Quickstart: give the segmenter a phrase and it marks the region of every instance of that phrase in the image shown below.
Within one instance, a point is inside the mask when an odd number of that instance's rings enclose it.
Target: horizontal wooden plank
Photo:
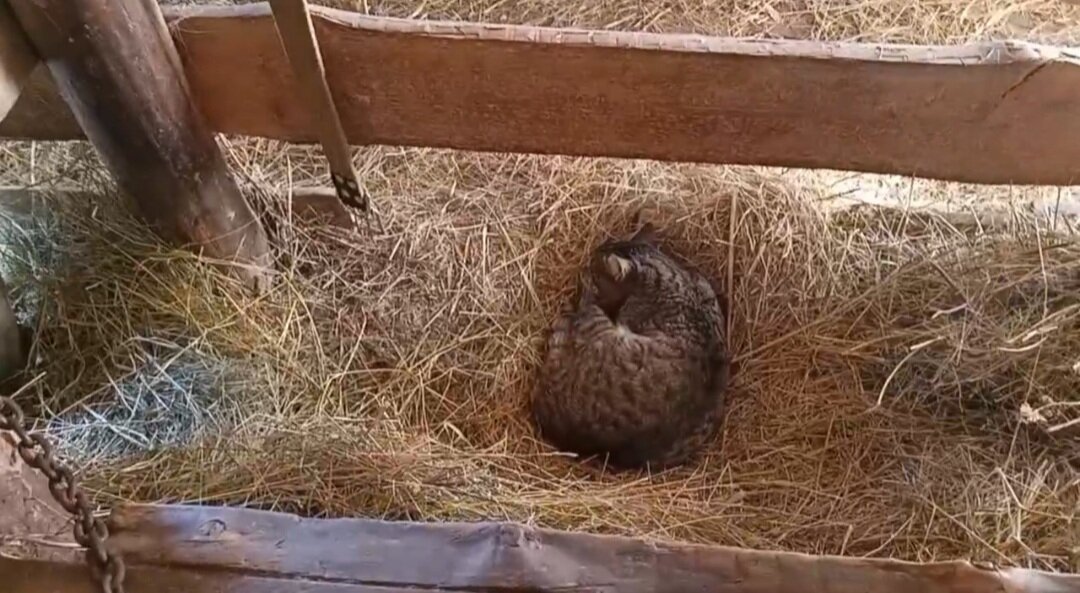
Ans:
[[[27,466],[16,453],[13,434],[0,431],[0,590],[4,593],[96,593],[101,590],[93,585],[90,573],[72,537],[70,516],[52,499],[45,476]],[[186,569],[179,567],[141,566],[131,562],[126,578],[127,592],[153,591],[157,593],[312,593],[415,593],[415,590],[351,582],[324,582],[284,576],[250,574],[242,571]],[[7,206],[31,207],[36,191],[0,190],[0,200]],[[433,593],[442,593],[437,587]]]
[[[115,509],[112,518],[113,543],[133,566],[182,566],[208,573],[266,575],[315,581],[454,590],[547,591],[616,591],[623,593],[666,591],[722,591],[726,593],[972,593],[990,591],[1017,593],[1055,593],[1080,590],[1080,577],[1016,569],[986,570],[961,562],[917,564],[886,560],[869,560],[653,542],[629,538],[554,531],[506,523],[417,523],[351,519],[320,520],[246,509],[181,506],[126,506]]]
[[[152,592],[157,593],[417,593],[415,589],[341,582],[326,582],[282,577],[167,567],[131,566],[125,578],[125,590],[134,593]],[[100,587],[96,587],[86,567],[82,564],[18,559],[0,557],[0,580],[4,593],[100,593]],[[447,593],[443,588],[428,589],[429,593]]]
[[[312,10],[329,82],[351,143],[444,147],[474,150],[649,158],[664,160],[841,169],[912,175],[969,182],[1066,185],[1080,182],[1080,58],[1064,50],[1007,41],[946,48],[767,40],[751,41],[684,35],[584,31],[514,26],[398,20],[320,8]],[[311,143],[316,139],[266,4],[179,9],[168,14],[195,96],[217,131]],[[58,112],[47,82],[35,79],[33,91],[0,127],[0,137],[71,138],[79,136],[77,125]]]

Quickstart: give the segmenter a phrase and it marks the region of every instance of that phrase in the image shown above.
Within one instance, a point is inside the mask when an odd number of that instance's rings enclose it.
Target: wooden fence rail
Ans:
[[[507,523],[446,523],[430,524],[353,519],[306,519],[284,514],[233,508],[135,505],[113,510],[111,544],[123,553],[128,568],[128,590],[167,593],[282,592],[358,593],[498,591],[506,593],[585,591],[631,593],[683,592],[754,593],[971,593],[1064,593],[1080,590],[1080,577],[1028,570],[978,568],[962,561],[921,564],[651,542],[631,538],[560,532]],[[91,591],[85,572],[54,562],[0,560],[0,578],[9,593],[62,592]]]
[[[327,76],[351,143],[444,147],[473,150],[651,158],[662,160],[823,168],[912,175],[969,182],[1066,185],[1080,183],[1080,57],[1067,50],[1010,42],[950,47],[889,46],[795,41],[747,41],[697,36],[567,30],[530,27],[398,20],[316,7],[313,15]],[[167,17],[197,101],[216,131],[304,142],[317,140],[266,4],[174,9]],[[0,137],[71,139],[82,135],[43,71],[39,73],[0,128]]]

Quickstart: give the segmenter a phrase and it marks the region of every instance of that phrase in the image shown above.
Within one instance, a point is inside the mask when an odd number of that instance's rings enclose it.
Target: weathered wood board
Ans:
[[[1055,48],[1008,42],[949,47],[892,46],[771,40],[751,41],[683,35],[582,31],[513,26],[398,20],[315,7],[313,16],[330,85],[351,143],[446,147],[459,149],[648,158],[665,160],[843,169],[988,183],[1080,184],[1080,56]],[[266,4],[175,9],[167,16],[194,92],[213,127],[221,132],[314,143],[316,137]],[[34,76],[33,85],[0,128],[0,137],[63,139],[80,137],[79,128],[56,100],[47,77]]]
[[[364,585],[249,574],[221,573],[195,568],[134,566],[129,569],[125,578],[125,591],[133,593],[389,593],[419,593],[415,589],[393,586]],[[94,585],[86,568],[82,565],[28,560],[13,560],[0,557],[0,577],[4,593],[100,593],[101,589]],[[450,593],[446,588],[424,589],[433,593]]]
[[[886,560],[869,560],[652,542],[632,538],[561,532],[505,523],[418,523],[349,519],[320,520],[238,508],[136,505],[113,510],[110,543],[123,553],[128,569],[127,590],[166,593],[275,593],[289,591],[320,593],[380,593],[474,591],[530,592],[601,591],[626,593],[668,591],[713,591],[725,593],[971,593],[1063,593],[1080,591],[1080,577],[1019,569],[982,569],[963,562],[917,564]],[[93,591],[84,567],[62,561],[0,559],[0,581],[9,593]]]
[[[670,591],[715,591],[729,593],[971,593],[993,591],[1016,593],[1059,593],[1080,591],[1080,576],[1059,575],[1019,569],[984,570],[962,562],[916,564],[885,560],[867,560],[651,542],[629,538],[552,531],[502,523],[454,523],[428,524],[351,519],[319,520],[245,509],[174,506],[126,506],[113,511],[111,542],[123,553],[134,581],[155,582],[157,591],[249,591],[254,592],[296,590],[325,592],[454,591],[617,591],[623,593]],[[34,588],[33,574],[55,572],[42,565],[6,565],[0,561],[0,582],[15,582],[13,593],[48,590],[75,591],[73,587]]]

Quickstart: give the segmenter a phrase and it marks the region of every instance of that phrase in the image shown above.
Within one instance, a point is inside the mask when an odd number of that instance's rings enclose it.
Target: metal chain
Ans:
[[[52,445],[40,434],[28,434],[25,425],[25,414],[12,398],[0,395],[0,431],[13,431],[17,438],[17,450],[24,463],[47,476],[49,488],[55,500],[74,517],[73,537],[78,544],[86,548],[86,558],[95,580],[100,581],[102,593],[123,593],[125,566],[120,556],[106,548],[105,542],[109,536],[107,525],[93,514],[93,510],[85,494],[79,487],[70,469],[54,457]]]

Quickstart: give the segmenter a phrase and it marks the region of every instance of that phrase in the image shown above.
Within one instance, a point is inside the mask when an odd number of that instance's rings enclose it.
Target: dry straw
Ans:
[[[357,151],[356,166],[381,207],[383,230],[352,234],[295,225],[273,199],[297,184],[327,181],[324,163],[309,149],[252,140],[229,142],[227,152],[247,191],[278,229],[276,283],[269,295],[251,296],[187,253],[163,248],[116,203],[86,147],[4,145],[4,182],[72,180],[101,189],[95,197],[55,197],[31,216],[26,208],[6,215],[7,264],[22,309],[37,323],[36,372],[46,373],[27,400],[58,436],[83,430],[67,442],[103,503],[126,500],[244,504],[314,514],[441,520],[510,519],[556,527],[788,550],[921,560],[966,558],[1080,570],[1076,422],[1080,415],[1080,250],[1066,218],[1037,216],[1018,205],[1052,190],[992,190],[912,181],[892,206],[841,207],[827,175],[654,163],[373,148]],[[733,307],[732,348],[740,359],[724,433],[700,463],[663,474],[612,474],[553,452],[535,438],[526,405],[548,324],[573,290],[578,267],[597,242],[625,231],[638,209],[664,229],[669,244],[727,288]],[[780,15],[812,18],[808,35],[865,36],[921,41],[975,37],[998,30],[1016,14],[1066,18],[1066,9],[1049,3],[986,11],[994,3],[869,3],[841,6],[821,2],[800,7],[773,5]],[[742,3],[617,3],[425,3],[424,15],[496,19],[505,14],[547,14],[548,23],[760,33],[771,12]],[[907,197],[932,197],[937,209],[911,209]],[[403,7],[388,3],[371,10],[401,13]],[[120,443],[144,443],[136,455]]]

